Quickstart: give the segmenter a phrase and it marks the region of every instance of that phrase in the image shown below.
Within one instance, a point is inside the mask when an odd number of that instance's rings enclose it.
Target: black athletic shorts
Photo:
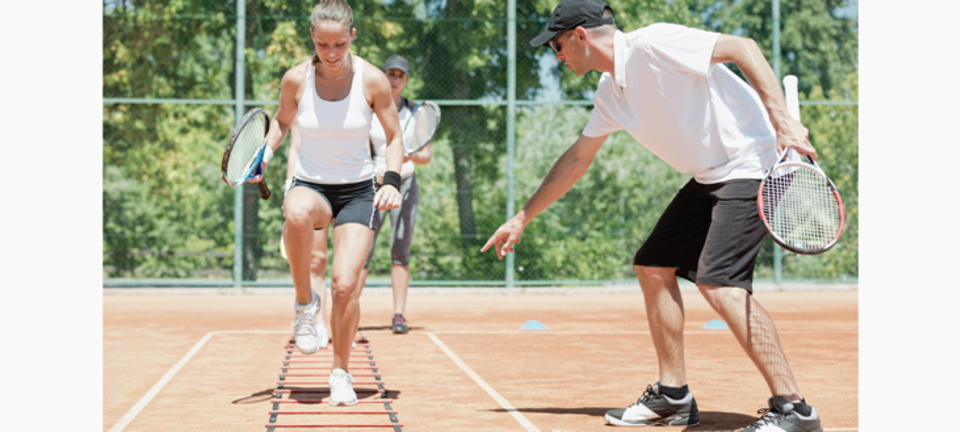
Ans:
[[[634,256],[634,265],[657,267],[672,267],[677,270],[676,274],[697,284],[741,287],[752,293],[752,283],[755,260],[766,234],[759,216],[756,201],[760,180],[743,179],[713,184],[701,184],[692,179],[678,192],[647,239]]]
[[[358,223],[374,230],[376,224],[377,212],[373,205],[377,185],[375,178],[355,183],[341,184],[315,184],[294,178],[291,190],[295,187],[306,187],[318,193],[328,204],[332,210],[332,215],[335,220],[334,227],[349,223]]]

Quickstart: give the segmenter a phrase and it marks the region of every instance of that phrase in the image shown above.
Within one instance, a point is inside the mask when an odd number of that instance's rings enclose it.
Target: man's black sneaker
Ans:
[[[688,392],[682,399],[673,399],[659,393],[660,386],[659,382],[652,386],[648,386],[640,399],[625,409],[613,410],[606,412],[605,419],[608,423],[615,426],[684,426],[688,427],[697,426],[700,422],[699,413],[692,392]]]
[[[774,396],[768,400],[769,408],[763,408],[757,412],[763,415],[759,420],[738,432],[823,432],[817,411],[813,407],[809,407],[810,413],[806,417],[797,411],[794,404],[780,396]]]

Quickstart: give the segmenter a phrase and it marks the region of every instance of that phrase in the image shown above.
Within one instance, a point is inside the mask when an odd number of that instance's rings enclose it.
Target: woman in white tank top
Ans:
[[[311,38],[315,48],[313,59],[287,70],[282,79],[279,103],[270,125],[264,167],[282,142],[292,123],[296,120],[300,135],[300,154],[294,174],[294,184],[285,196],[283,237],[295,290],[294,337],[297,347],[308,355],[326,344],[315,317],[322,306],[311,288],[310,261],[315,229],[327,229],[335,219],[331,288],[333,300],[331,326],[334,356],[330,381],[332,405],[353,405],[357,402],[349,369],[349,358],[360,315],[358,296],[359,275],[374,234],[375,211],[398,208],[401,202],[399,190],[403,152],[401,130],[389,83],[383,72],[348,51],[356,32],[351,8],[342,0],[321,0],[315,7],[311,16]],[[387,171],[382,187],[376,188],[373,164],[367,149],[372,114],[379,118],[387,138]]]

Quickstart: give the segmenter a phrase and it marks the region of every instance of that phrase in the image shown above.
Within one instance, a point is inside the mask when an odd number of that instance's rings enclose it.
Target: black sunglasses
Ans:
[[[574,29],[582,24],[579,23],[572,26],[566,28],[556,34],[555,37],[548,41],[548,45],[552,48],[558,53],[562,50],[562,46],[559,42],[560,37],[565,33],[570,30]]]

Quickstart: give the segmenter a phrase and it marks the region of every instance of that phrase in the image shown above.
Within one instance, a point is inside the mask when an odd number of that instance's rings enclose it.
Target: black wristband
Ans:
[[[395,187],[399,192],[402,178],[400,174],[394,171],[386,171],[383,176],[382,185],[391,185]]]

